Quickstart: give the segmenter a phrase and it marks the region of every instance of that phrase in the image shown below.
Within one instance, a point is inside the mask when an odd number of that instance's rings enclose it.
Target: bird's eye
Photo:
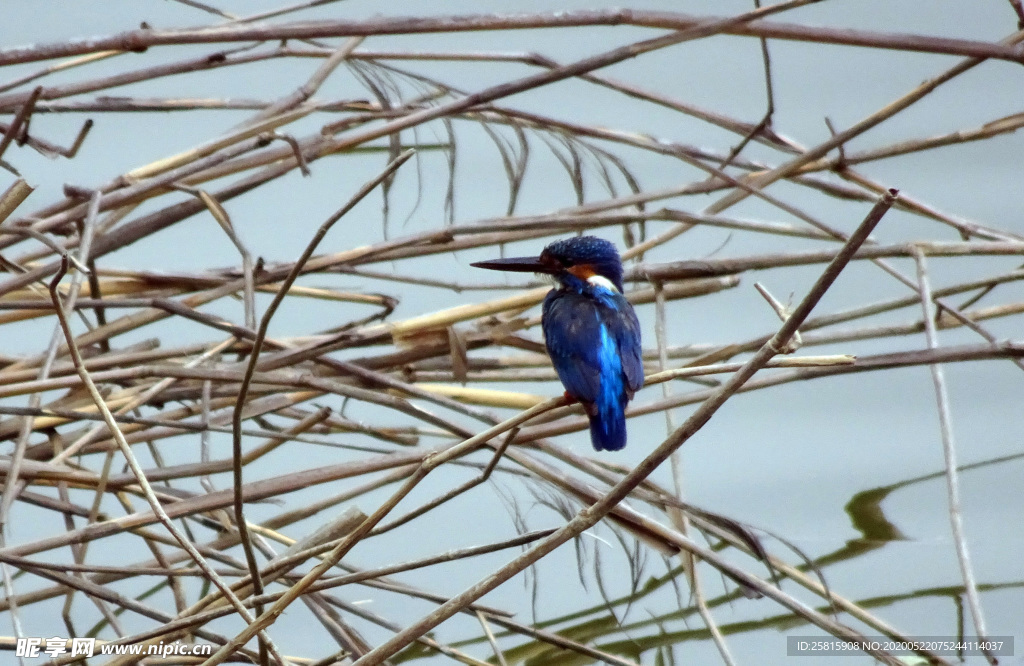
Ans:
[[[564,268],[567,266],[567,262],[562,258],[545,251],[542,254],[540,258],[541,262],[552,267]]]

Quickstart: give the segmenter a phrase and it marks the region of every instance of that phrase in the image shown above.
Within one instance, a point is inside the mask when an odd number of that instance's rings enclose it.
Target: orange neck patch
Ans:
[[[574,265],[568,269],[568,272],[580,279],[586,281],[591,277],[597,274],[596,273],[591,265],[587,264]]]
[[[567,271],[579,279],[596,287],[600,287],[612,292],[618,293],[619,289],[608,279],[598,274],[594,269],[592,265],[586,264],[572,266]]]

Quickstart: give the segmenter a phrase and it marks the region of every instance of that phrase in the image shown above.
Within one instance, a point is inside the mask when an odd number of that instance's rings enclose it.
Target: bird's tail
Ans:
[[[625,447],[627,438],[626,421],[624,411],[624,405],[612,404],[601,405],[597,404],[594,409],[588,410],[591,438],[594,449],[598,451],[604,450],[613,451],[621,450]]]

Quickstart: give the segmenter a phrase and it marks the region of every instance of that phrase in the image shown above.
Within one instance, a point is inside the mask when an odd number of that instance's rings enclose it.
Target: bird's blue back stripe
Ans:
[[[607,325],[600,323],[600,346],[598,353],[600,368],[600,391],[598,399],[598,412],[607,415],[616,412],[620,409],[620,403],[623,392],[623,384],[618,347],[614,339],[609,335]]]

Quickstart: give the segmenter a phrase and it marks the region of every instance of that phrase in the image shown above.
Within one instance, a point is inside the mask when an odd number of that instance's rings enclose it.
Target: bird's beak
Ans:
[[[471,266],[487,269],[515,272],[544,273],[551,273],[552,271],[549,266],[541,261],[539,257],[518,257],[514,258],[497,259],[472,263]]]

